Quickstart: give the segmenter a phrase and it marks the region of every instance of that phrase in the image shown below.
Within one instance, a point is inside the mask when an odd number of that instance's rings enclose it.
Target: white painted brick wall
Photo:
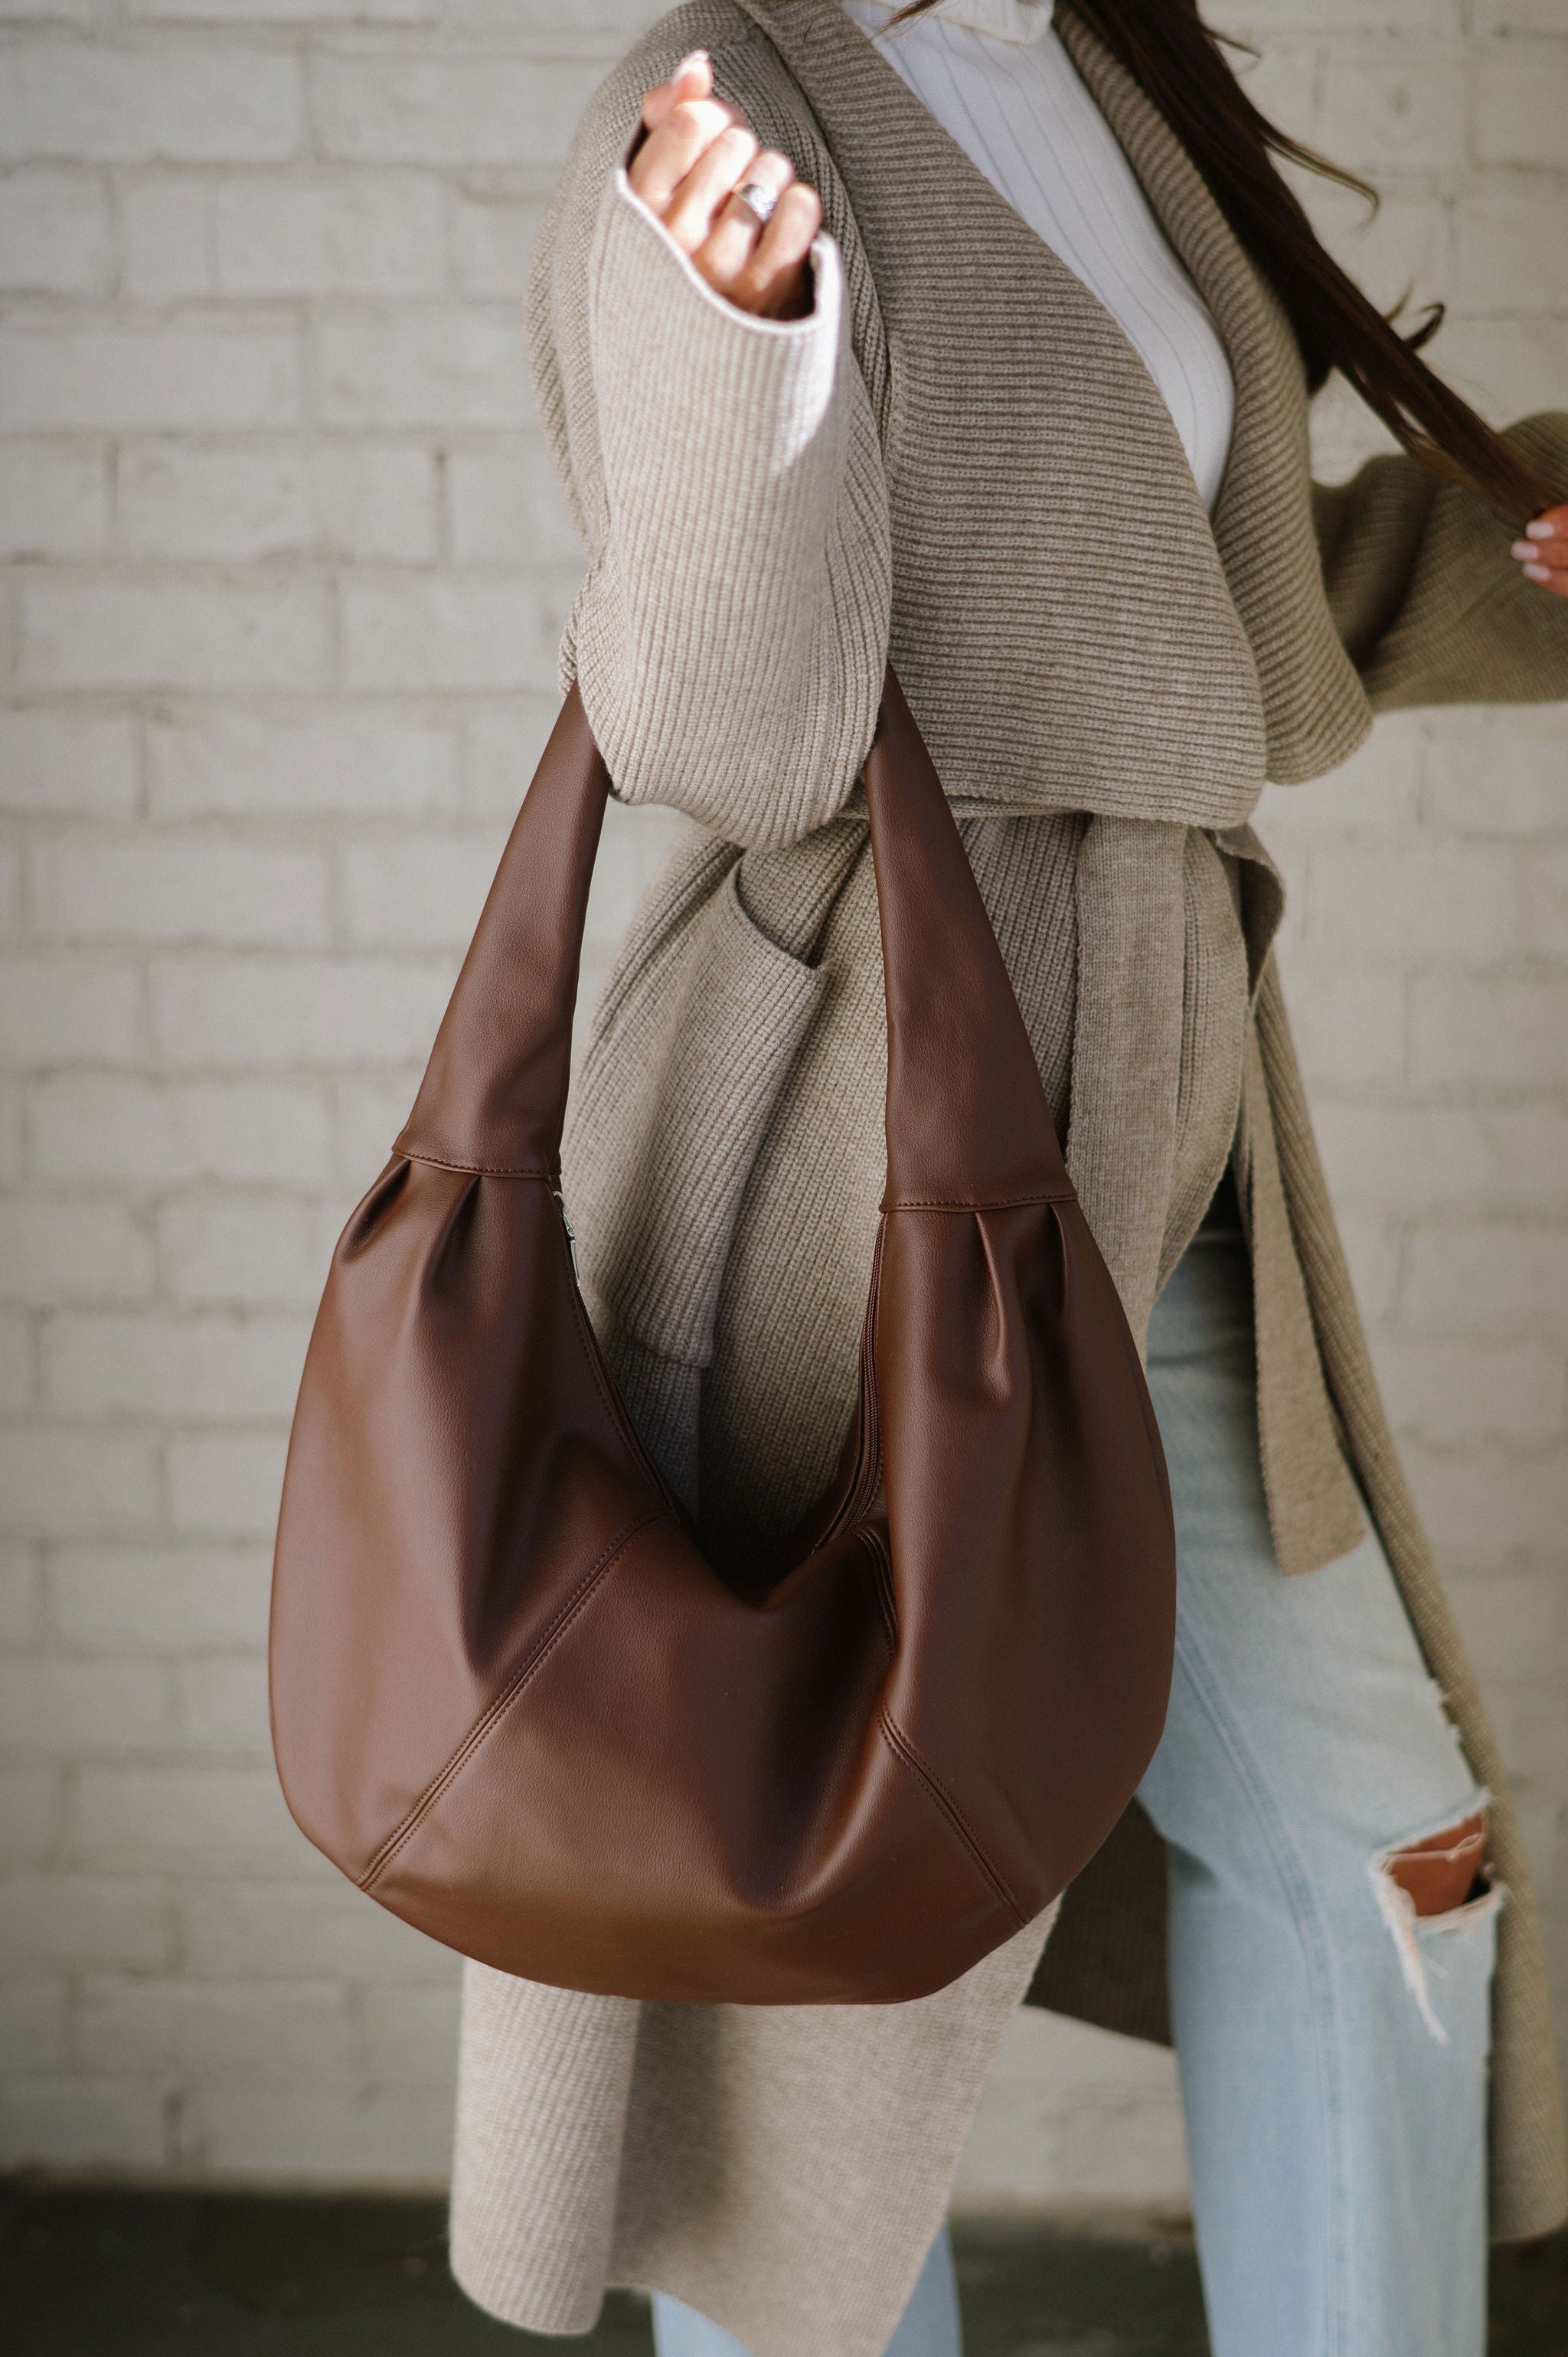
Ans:
[[[269,1550],[290,1394],[331,1238],[401,1123],[451,975],[553,707],[553,648],[577,559],[529,404],[520,307],[528,246],[582,100],[651,7],[643,0],[0,0],[0,2159],[183,2176],[424,2183],[445,2170],[455,2018],[452,1962],[343,1886],[289,1826],[268,1767],[263,1662]],[[1328,783],[1268,795],[1263,822],[1293,885],[1287,957],[1305,1061],[1384,1379],[1517,1774],[1568,2018],[1568,1616],[1563,1380],[1568,1359],[1568,750],[1562,713],[1403,717]],[[1375,225],[1333,191],[1313,195],[1320,218],[1379,298],[1450,301],[1438,358],[1498,417],[1568,401],[1568,29],[1558,0],[1243,0],[1260,102],[1388,191]],[[1184,2162],[1169,2058],[1036,2017],[1015,2026],[969,2153],[967,2199],[1180,2201]],[[596,974],[673,828],[660,814],[613,813],[589,929]],[[1318,422],[1330,469],[1376,442],[1351,403],[1331,394]]]

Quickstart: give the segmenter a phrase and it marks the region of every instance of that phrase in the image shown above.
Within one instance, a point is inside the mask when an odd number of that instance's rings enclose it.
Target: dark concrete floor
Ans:
[[[274,2199],[72,2189],[0,2184],[0,2344],[10,2357],[480,2357],[553,2349],[559,2357],[651,2357],[646,2306],[628,2295],[612,2295],[598,2330],[587,2339],[553,2343],[496,2325],[464,2301],[446,2271],[441,2207],[431,2201]],[[1183,2233],[1087,2233],[1036,2223],[962,2223],[955,2230],[968,2357],[1203,2357],[1208,2347],[1191,2239]],[[1525,2251],[1500,2253],[1494,2271],[1492,2357],[1568,2357],[1568,2235]]]

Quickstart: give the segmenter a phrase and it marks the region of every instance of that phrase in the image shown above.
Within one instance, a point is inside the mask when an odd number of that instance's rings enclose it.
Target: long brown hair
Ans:
[[[1274,161],[1281,156],[1377,200],[1368,184],[1314,153],[1272,124],[1254,107],[1227,60],[1222,38],[1202,22],[1193,0],[1070,0],[1074,9],[1135,80],[1187,150],[1239,240],[1270,284],[1291,320],[1314,392],[1337,369],[1412,456],[1434,472],[1475,490],[1511,517],[1523,521],[1552,503],[1558,490],[1434,373],[1420,352],[1442,322],[1442,306],[1434,304],[1412,333],[1400,334],[1327,252]],[[938,0],[909,0],[892,23],[922,14]]]

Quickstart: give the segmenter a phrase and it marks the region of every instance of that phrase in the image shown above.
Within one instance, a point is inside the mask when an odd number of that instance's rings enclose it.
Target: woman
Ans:
[[[1511,1806],[1379,1405],[1295,1073],[1272,952],[1283,891],[1248,821],[1264,780],[1307,780],[1346,757],[1380,705],[1568,695],[1568,420],[1537,420],[1503,443],[1447,392],[1327,260],[1272,164],[1282,152],[1178,0],[930,0],[900,15],[873,0],[692,0],[647,37],[592,102],[537,253],[532,328],[540,404],[590,558],[564,654],[623,797],[675,803],[700,823],[641,910],[596,1018],[565,1157],[588,1301],[631,1409],[721,1563],[787,1526],[825,1481],[848,1416],[882,1165],[883,1017],[874,888],[855,789],[889,651],[958,812],[1092,1226],[1141,1339],[1172,1470],[1178,1534],[1178,1662],[1166,1734],[1133,1811],[1061,1907],[932,1999],[895,2007],[639,2007],[468,1971],[454,2201],[454,2265],[479,2303],[536,2330],[586,2330],[608,2279],[652,2288],[660,2350],[793,2357],[951,2357],[958,2330],[941,2220],[974,2101],[1022,1996],[1178,2046],[1201,2260],[1217,2357],[1475,2357],[1483,2342],[1489,2039],[1492,2230],[1540,2233],[1568,2209],[1539,1936]],[[1305,396],[1337,365],[1411,451],[1322,494],[1306,479]]]

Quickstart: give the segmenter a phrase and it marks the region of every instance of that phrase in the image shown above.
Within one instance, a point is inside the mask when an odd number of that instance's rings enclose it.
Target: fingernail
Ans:
[[[1523,575],[1528,578],[1538,583],[1550,585],[1553,576],[1550,569],[1542,565],[1532,564],[1525,564],[1522,567]]]
[[[1539,542],[1552,539],[1556,536],[1555,528],[1552,522],[1543,519],[1531,522],[1525,527],[1527,535],[1530,540]]]
[[[675,78],[693,66],[710,62],[709,54],[704,48],[697,48],[682,59],[675,70]]]
[[[1527,540],[1512,543],[1509,554],[1518,560],[1526,561],[1532,559],[1535,554],[1536,544]]]

